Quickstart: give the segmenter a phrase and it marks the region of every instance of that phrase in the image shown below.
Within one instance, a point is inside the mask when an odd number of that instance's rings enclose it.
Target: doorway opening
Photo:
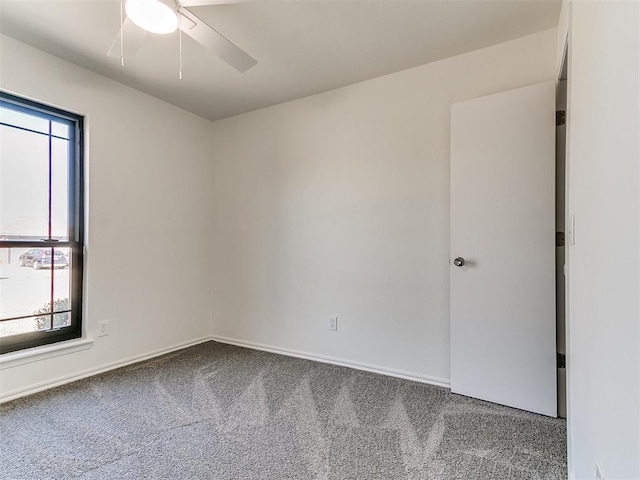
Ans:
[[[566,220],[566,125],[565,121],[567,109],[567,59],[568,51],[565,47],[560,75],[557,83],[556,100],[556,180],[556,254],[556,346],[558,354],[557,382],[558,402],[557,412],[559,417],[566,418],[567,414],[566,399],[566,370],[565,366],[566,350],[566,291],[565,270],[566,248],[565,244]]]

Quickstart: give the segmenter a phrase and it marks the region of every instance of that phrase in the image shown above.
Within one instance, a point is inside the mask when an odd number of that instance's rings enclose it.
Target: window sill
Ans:
[[[33,362],[40,361],[88,349],[93,346],[94,340],[85,338],[83,339],[77,339],[61,342],[54,344],[31,348],[19,351],[4,354],[0,356],[0,370],[4,370]]]

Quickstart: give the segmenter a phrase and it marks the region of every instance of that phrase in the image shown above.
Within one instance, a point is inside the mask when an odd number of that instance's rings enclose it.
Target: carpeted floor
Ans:
[[[0,479],[272,479],[347,479],[352,480],[447,479],[566,479],[565,422],[451,394],[446,389],[325,364],[210,342],[8,403],[0,407]]]

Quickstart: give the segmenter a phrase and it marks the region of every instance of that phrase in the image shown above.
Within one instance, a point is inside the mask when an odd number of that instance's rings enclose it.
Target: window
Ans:
[[[81,337],[83,253],[83,117],[0,92],[0,353],[4,353]]]

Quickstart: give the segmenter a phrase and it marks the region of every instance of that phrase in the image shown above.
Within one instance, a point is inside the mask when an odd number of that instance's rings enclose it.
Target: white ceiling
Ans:
[[[198,16],[258,60],[258,64],[244,74],[238,72],[188,37],[183,35],[183,80],[178,79],[178,34],[149,35],[136,57],[125,59],[125,67],[121,68],[119,59],[107,57],[106,53],[119,29],[120,13],[119,0],[0,0],[0,31],[14,38],[143,91],[209,119],[215,120],[343,86],[506,41],[557,26],[561,0],[342,0],[258,1],[189,8]]]

